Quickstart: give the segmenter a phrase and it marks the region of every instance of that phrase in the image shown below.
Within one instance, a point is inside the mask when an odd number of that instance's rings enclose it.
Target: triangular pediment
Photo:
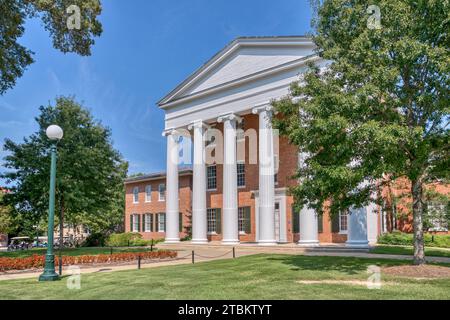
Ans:
[[[263,38],[241,38],[237,39],[231,43],[209,61],[164,98],[158,103],[162,107],[167,104],[187,97],[191,97],[235,83],[245,81],[276,69],[276,68],[285,66],[305,58],[314,54],[314,46],[310,39],[303,37],[267,37]]]

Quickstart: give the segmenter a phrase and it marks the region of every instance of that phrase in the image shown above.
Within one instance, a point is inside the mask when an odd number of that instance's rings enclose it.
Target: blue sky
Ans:
[[[19,42],[35,52],[35,63],[30,66],[15,87],[0,97],[0,144],[8,137],[18,142],[37,130],[34,119],[40,105],[53,104],[57,95],[73,95],[93,112],[94,117],[112,129],[114,145],[130,164],[129,173],[161,171],[165,169],[165,139],[161,135],[164,125],[164,113],[156,107],[156,102],[232,40],[238,36],[291,35],[302,35],[310,31],[311,12],[308,0],[133,0],[129,1],[115,0],[102,0],[103,11],[99,19],[103,25],[103,34],[97,40],[90,57],[81,57],[74,54],[63,54],[53,48],[50,37],[37,20],[27,21],[25,35]],[[5,154],[2,147],[0,153],[1,159]]]

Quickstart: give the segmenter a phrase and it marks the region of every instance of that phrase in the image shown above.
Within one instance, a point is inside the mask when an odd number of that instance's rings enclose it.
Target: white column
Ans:
[[[352,207],[349,211],[348,220],[348,239],[345,245],[349,247],[362,248],[367,248],[369,243],[368,239],[367,220],[367,211],[366,207],[356,209]]]
[[[233,114],[228,114],[219,117],[218,122],[224,124],[224,152],[223,175],[223,200],[222,235],[223,233],[222,243],[228,245],[239,244],[238,225],[238,209],[237,186],[237,173],[236,150],[236,122],[240,118]]]
[[[178,171],[179,155],[178,144],[179,136],[175,130],[172,130],[166,133],[167,137],[167,161],[166,184],[166,234],[165,243],[177,243],[180,241],[179,232],[179,190]]]
[[[192,212],[192,243],[199,244],[204,244],[208,243],[207,236],[207,219],[206,196],[206,176],[205,153],[205,143],[204,136],[205,126],[202,121],[197,121],[188,128],[193,130],[194,140],[193,149],[194,153],[193,172],[193,183]]]
[[[300,239],[298,244],[302,246],[319,246],[318,233],[318,218],[316,213],[313,209],[309,209],[306,205],[300,212],[300,229],[299,227],[300,233]]]
[[[271,123],[273,111],[272,106],[264,106],[253,109],[253,114],[259,114],[259,188],[259,218],[260,227],[258,244],[263,245],[276,245],[275,232],[274,199],[274,157],[273,132]]]
[[[367,207],[367,220],[368,238],[369,244],[375,244],[377,243],[378,233],[378,215],[377,204],[372,202]]]

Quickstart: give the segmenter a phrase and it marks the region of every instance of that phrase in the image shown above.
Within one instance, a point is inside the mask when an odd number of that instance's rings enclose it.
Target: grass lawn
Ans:
[[[233,259],[212,261],[193,265],[178,265],[138,270],[107,273],[81,275],[81,290],[69,290],[66,286],[66,279],[51,283],[39,283],[36,279],[0,281],[0,299],[230,299],[234,300],[241,299],[450,299],[450,278],[437,280],[418,280],[382,275],[382,288],[369,290],[365,285],[334,283],[306,284],[298,281],[331,280],[349,281],[353,280],[366,281],[368,277],[366,270],[369,265],[388,266],[405,264],[409,262],[380,259],[364,259],[360,258],[278,255],[266,255],[260,254]]]
[[[413,255],[413,247],[411,246],[386,246],[380,245],[371,250],[371,253],[384,254],[410,255]],[[425,255],[428,256],[445,257],[449,257],[450,259],[450,249],[444,249],[436,248],[428,247],[430,248],[425,248]]]
[[[82,247],[80,248],[67,248],[62,250],[64,256],[69,256],[92,255],[106,254],[110,254],[110,247]],[[31,256],[34,254],[41,255],[45,255],[47,248],[36,248],[29,250],[23,250],[7,252],[0,252],[0,257],[26,257]],[[113,248],[113,253],[126,252],[140,252],[145,251],[151,249],[140,248],[127,247],[123,248]],[[54,252],[57,257],[59,253],[59,250],[55,248]]]

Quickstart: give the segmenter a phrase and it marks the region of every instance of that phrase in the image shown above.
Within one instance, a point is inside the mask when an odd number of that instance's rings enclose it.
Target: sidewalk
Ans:
[[[166,266],[188,264],[192,264],[192,251],[195,251],[195,263],[200,262],[224,259],[231,259],[233,256],[232,247],[218,244],[198,245],[186,243],[171,245],[163,244],[158,244],[157,247],[161,249],[170,249],[178,251],[178,258],[174,260],[157,262],[145,263],[141,263],[141,269],[145,269]],[[296,246],[288,245],[284,245],[273,247],[264,247],[248,244],[243,244],[235,247],[236,257],[240,257],[257,254],[286,254],[290,255],[323,256],[351,257],[381,259],[412,260],[412,256],[381,254],[373,254],[365,252],[350,252],[336,249],[343,252],[319,251],[312,251],[308,248],[303,248]],[[104,265],[96,267],[87,267],[80,270],[82,274],[95,273],[103,273],[127,270],[137,270],[137,261],[136,264],[124,265]],[[34,278],[38,278],[42,271],[35,271],[33,272],[27,272],[11,274],[0,273],[0,281],[5,280]],[[427,262],[444,263],[450,263],[450,258],[440,257],[428,257]],[[63,268],[63,275],[71,275],[67,268]]]

